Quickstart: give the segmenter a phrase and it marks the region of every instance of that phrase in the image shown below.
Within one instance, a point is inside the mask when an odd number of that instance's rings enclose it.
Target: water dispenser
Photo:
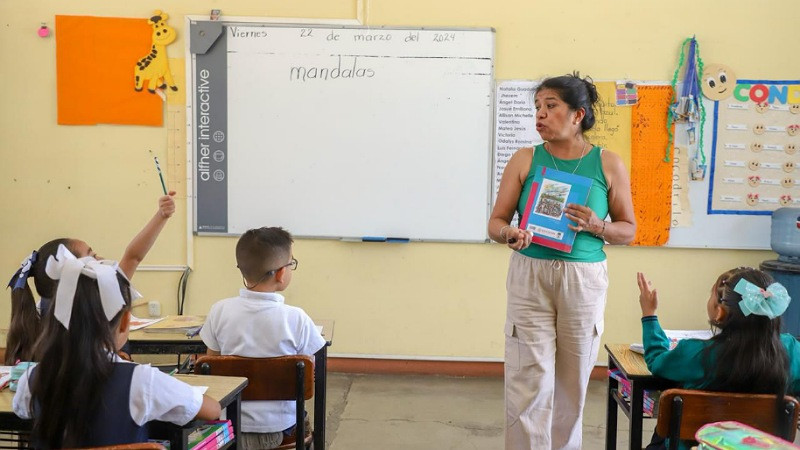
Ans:
[[[778,255],[778,259],[763,261],[759,268],[768,273],[778,282],[785,286],[792,300],[783,317],[783,331],[800,337],[800,208],[779,208],[773,212],[771,227],[771,247]]]

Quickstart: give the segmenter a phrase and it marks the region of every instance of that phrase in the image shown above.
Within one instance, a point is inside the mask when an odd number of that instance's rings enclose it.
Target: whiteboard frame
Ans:
[[[363,28],[368,31],[386,29],[394,30],[479,31],[491,32],[492,52],[490,102],[490,119],[486,125],[490,142],[486,154],[486,203],[484,209],[484,223],[488,224],[492,206],[492,171],[494,166],[495,128],[494,118],[496,113],[496,83],[494,65],[496,38],[496,29],[492,27],[430,27],[408,26],[369,26],[356,19],[334,19],[282,18],[244,16],[221,16],[218,21],[223,24],[238,23],[253,26],[284,27],[295,27],[299,25],[313,25],[319,28]],[[190,37],[185,39],[185,74],[187,82],[186,109],[186,126],[190,131],[186,134],[187,170],[187,209],[187,235],[208,236],[241,236],[240,232],[226,232],[222,233],[197,231],[197,186],[194,179],[195,169],[194,145],[196,140],[194,122],[194,97],[193,93],[194,79],[195,57],[190,48]],[[481,240],[411,238],[410,242],[483,243],[491,242],[486,231]],[[361,239],[350,237],[342,237],[299,235],[302,239],[318,239],[348,241],[361,241]],[[186,15],[185,20],[185,30],[190,30],[193,23],[200,21],[209,21],[209,17],[198,15]],[[192,244],[190,238],[187,245]]]

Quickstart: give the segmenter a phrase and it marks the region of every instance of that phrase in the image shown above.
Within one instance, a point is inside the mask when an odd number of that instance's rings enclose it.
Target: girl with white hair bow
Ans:
[[[66,448],[104,446],[148,441],[146,423],[154,420],[167,421],[182,425],[196,418],[208,420],[219,418],[220,406],[218,402],[193,390],[190,386],[148,365],[139,365],[121,360],[115,353],[128,338],[131,299],[138,295],[118,265],[112,261],[99,261],[92,257],[77,258],[61,244],[55,256],[51,256],[46,263],[47,275],[58,282],[51,316],[46,317],[38,346],[41,362],[21,376],[13,403],[15,413],[20,417],[33,419],[32,440],[36,448]]]
[[[90,256],[100,259],[90,245],[80,239],[60,238],[49,241],[26,257],[7,285],[11,290],[11,319],[7,335],[5,365],[12,365],[19,361],[28,361],[37,360],[34,349],[34,344],[38,338],[41,330],[41,318],[48,314],[56,283],[45,272],[45,265],[49,257],[55,254],[60,245],[65,245],[70,252],[78,257]],[[158,210],[139,233],[131,240],[119,262],[119,267],[128,278],[132,278],[138,266],[149,251],[168,220],[175,213],[174,190],[167,195],[160,197]],[[36,291],[40,299],[38,307],[33,293],[28,283],[28,278],[33,278]]]

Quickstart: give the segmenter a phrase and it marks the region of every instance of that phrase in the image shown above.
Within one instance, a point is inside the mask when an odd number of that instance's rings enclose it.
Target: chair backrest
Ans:
[[[305,355],[293,355],[269,358],[250,358],[235,356],[211,356],[207,355],[199,358],[195,364],[196,372],[201,374],[248,377],[248,384],[242,393],[242,400],[297,400],[297,369],[298,363],[303,362],[303,398],[307,400],[313,397],[313,358]]]
[[[677,445],[677,440],[694,440],[695,433],[702,426],[708,423],[722,421],[737,421],[761,430],[781,437],[791,442],[795,437],[800,409],[800,403],[793,397],[785,395],[782,407],[778,410],[775,395],[720,392],[680,389],[669,389],[661,393],[656,431],[661,437],[670,437],[670,446]]]

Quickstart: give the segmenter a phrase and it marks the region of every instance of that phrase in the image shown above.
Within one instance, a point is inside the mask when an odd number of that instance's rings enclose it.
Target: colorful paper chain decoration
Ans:
[[[671,85],[673,89],[672,103],[668,111],[667,131],[669,137],[664,160],[666,162],[670,162],[670,154],[674,140],[672,129],[676,116],[689,118],[694,116],[699,124],[698,152],[701,165],[705,165],[706,159],[703,147],[704,124],[706,112],[702,101],[698,75],[703,73],[703,62],[700,56],[699,45],[695,38],[691,37],[684,40],[682,44],[679,62],[673,76]],[[677,80],[685,61],[686,63],[684,79],[681,85],[680,97],[678,97]],[[688,58],[684,55],[688,46]]]

